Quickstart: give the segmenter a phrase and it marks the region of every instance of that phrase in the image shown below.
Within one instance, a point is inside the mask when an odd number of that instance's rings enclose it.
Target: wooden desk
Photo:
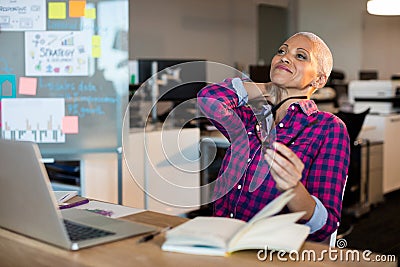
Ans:
[[[111,266],[115,267],[124,266],[169,266],[173,267],[182,266],[238,266],[242,267],[249,266],[340,266],[396,266],[396,262],[386,262],[382,263],[361,261],[359,262],[332,261],[326,256],[324,261],[315,261],[281,262],[275,256],[271,262],[267,262],[258,260],[257,255],[257,251],[244,251],[235,253],[228,257],[201,256],[166,252],[161,251],[160,247],[164,240],[164,236],[159,236],[152,240],[146,243],[137,244],[138,237],[135,237],[74,252],[64,250],[14,233],[0,228],[0,266],[4,267],[9,266],[50,266],[54,267],[69,266]],[[185,221],[187,219],[146,211],[141,213],[128,216],[124,219],[155,225],[161,227],[165,226],[166,223],[175,226]],[[303,247],[303,250],[314,250],[318,256],[320,252],[329,247],[319,244],[310,242],[306,242]],[[374,255],[369,256],[372,259]]]

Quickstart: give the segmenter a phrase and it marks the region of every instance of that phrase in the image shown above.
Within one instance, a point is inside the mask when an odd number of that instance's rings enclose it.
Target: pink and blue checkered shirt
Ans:
[[[250,219],[268,203],[280,194],[270,173],[268,165],[261,153],[260,143],[254,132],[254,127],[257,120],[251,108],[243,103],[232,83],[232,79],[228,79],[221,83],[209,85],[201,90],[198,95],[198,104],[205,116],[227,137],[231,144],[226,153],[215,186],[213,195],[215,216],[232,217],[246,221]],[[309,239],[317,241],[324,240],[337,229],[340,220],[342,204],[342,194],[346,179],[349,163],[350,147],[348,134],[344,123],[337,117],[330,113],[319,111],[313,100],[300,100],[289,107],[286,115],[276,127],[276,141],[285,144],[300,131],[302,131],[296,140],[289,146],[304,163],[304,169],[301,181],[310,194],[317,201],[317,206],[322,203],[322,209],[326,209],[327,215],[323,223],[315,232],[310,234]],[[311,123],[317,119],[316,125]]]

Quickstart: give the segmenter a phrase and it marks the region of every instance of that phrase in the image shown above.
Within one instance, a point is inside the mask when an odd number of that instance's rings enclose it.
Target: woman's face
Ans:
[[[270,75],[272,82],[282,87],[290,89],[290,88],[303,89],[308,87],[317,80],[318,69],[317,66],[317,61],[313,54],[313,43],[305,36],[298,35],[288,39],[285,43],[280,46],[277,53],[273,58],[271,62],[271,68]]]

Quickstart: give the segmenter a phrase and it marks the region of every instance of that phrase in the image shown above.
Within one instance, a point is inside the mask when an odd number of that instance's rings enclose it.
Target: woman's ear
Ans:
[[[327,78],[325,74],[320,74],[317,79],[317,80],[312,83],[312,86],[317,89],[323,88],[325,85],[327,81]]]

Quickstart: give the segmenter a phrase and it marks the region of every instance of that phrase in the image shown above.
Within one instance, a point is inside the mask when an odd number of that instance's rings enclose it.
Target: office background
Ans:
[[[130,0],[129,5],[129,59],[202,59],[222,63],[248,72],[248,66],[262,61],[267,64],[269,60],[262,52],[266,43],[279,43],[296,31],[309,31],[317,33],[328,43],[332,50],[335,59],[334,68],[343,71],[346,81],[358,79],[359,70],[377,70],[380,79],[389,79],[394,73],[400,73],[398,45],[400,38],[400,17],[380,17],[367,14],[366,9],[367,0],[338,0],[334,1],[322,0],[242,0]],[[113,202],[119,201],[116,193],[122,184],[116,181],[122,175],[116,156],[97,155],[89,160],[85,159],[81,172],[85,181],[83,193],[90,197]],[[166,207],[152,206],[156,202],[148,203],[141,189],[123,186],[123,195],[135,198],[134,206],[164,210]],[[362,236],[377,228],[382,229],[390,222],[396,225],[396,218],[390,217],[393,210],[380,209],[380,213],[387,216],[374,216],[381,219],[379,224],[356,228]],[[197,129],[186,131],[189,142],[185,145],[196,150],[200,135]],[[141,175],[150,172],[142,166],[147,165],[145,156],[140,155],[140,160],[135,160],[136,171]],[[398,252],[400,245],[395,239],[392,247],[382,251],[364,243],[365,247],[384,253]],[[143,152],[135,149],[144,143],[131,134],[132,142],[130,147],[135,155]],[[107,61],[106,66],[126,67],[124,58],[113,57],[116,62]],[[153,143],[148,157],[156,157],[161,153],[159,143]],[[212,80],[220,80],[229,76],[229,73],[218,73],[221,77],[213,77],[217,74],[209,71],[207,79]],[[398,230],[394,229],[391,233],[379,232],[379,241],[385,236],[398,237]],[[275,9],[282,13],[282,17],[268,17],[268,9]],[[120,80],[123,84],[128,83],[126,72]],[[148,185],[161,190],[160,184],[150,183]],[[124,173],[124,177],[132,184],[134,183],[128,174]],[[125,102],[128,91],[120,92]],[[287,33],[281,41],[279,34],[283,32]],[[260,24],[260,14],[264,15],[263,20],[264,24]],[[272,46],[272,54],[278,46]],[[267,8],[266,14],[260,8]],[[121,54],[127,51],[121,47]],[[393,197],[395,203],[399,198]],[[122,32],[121,38],[126,34]],[[198,176],[194,180],[199,181]]]
[[[309,31],[314,32],[323,38],[331,48],[334,58],[334,69],[342,71],[346,83],[359,79],[360,70],[377,70],[379,79],[389,79],[395,74],[400,73],[400,53],[398,47],[400,40],[400,16],[376,16],[368,14],[366,8],[367,0],[239,0],[171,0],[167,1],[159,0],[131,0],[130,8],[129,59],[145,58],[199,58],[222,63],[249,72],[248,66],[260,63],[262,45],[269,41],[278,43],[284,40],[277,40],[280,31],[285,31],[288,36],[297,31]],[[396,208],[400,195],[395,193],[384,196],[386,203],[378,206],[366,215],[359,219],[350,218],[345,216],[340,233],[344,233],[353,227],[351,233],[344,237],[349,241],[349,246],[361,249],[369,249],[383,253],[399,255],[400,246],[398,239],[400,235],[398,228],[400,221]],[[287,17],[286,23],[278,22],[273,18],[268,23],[268,18],[260,25],[260,5],[269,8],[282,9]],[[207,73],[210,79],[217,78],[214,73]],[[263,30],[267,32],[265,37],[258,33]],[[262,40],[270,34],[271,40]],[[268,60],[263,61],[268,64]]]
[[[379,70],[379,79],[389,79],[394,72],[400,72],[398,45],[400,41],[400,16],[388,17],[375,16],[367,13],[366,8],[367,0],[338,0],[334,1],[322,0],[207,0],[200,1],[192,0],[150,0],[146,1],[136,0],[130,0],[130,22],[129,55],[130,59],[143,58],[201,58],[226,64],[230,66],[246,66],[258,63],[258,5],[265,4],[287,9],[288,14],[288,34],[298,31],[312,31],[319,35],[329,44],[334,56],[334,68],[344,71],[347,80],[357,79],[359,70],[364,69]],[[263,25],[268,29],[282,26],[271,20],[271,25]]]

